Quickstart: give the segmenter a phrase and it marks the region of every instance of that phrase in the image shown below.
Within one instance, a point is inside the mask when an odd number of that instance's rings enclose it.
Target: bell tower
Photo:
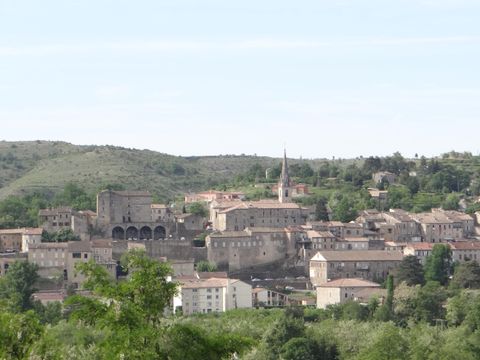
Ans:
[[[278,185],[278,200],[280,203],[284,203],[291,202],[291,184],[288,172],[288,166],[287,162],[286,149],[284,149],[284,156],[282,166],[282,170],[280,179]]]

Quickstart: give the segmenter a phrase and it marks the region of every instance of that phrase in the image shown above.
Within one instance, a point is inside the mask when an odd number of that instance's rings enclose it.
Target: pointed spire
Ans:
[[[290,181],[288,171],[288,166],[287,161],[286,150],[284,147],[284,156],[282,166],[281,178],[280,181],[282,185],[286,187],[290,186]]]

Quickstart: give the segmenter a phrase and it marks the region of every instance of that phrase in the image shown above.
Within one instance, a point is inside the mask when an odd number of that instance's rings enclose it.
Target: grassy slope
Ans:
[[[0,199],[12,194],[25,194],[36,190],[54,193],[60,190],[68,182],[76,182],[89,191],[95,191],[108,183],[119,183],[132,190],[149,190],[163,198],[170,198],[180,193],[205,189],[228,180],[241,173],[246,172],[254,163],[259,163],[263,166],[271,166],[279,163],[280,159],[252,156],[237,156],[179,157],[146,150],[138,150],[107,146],[79,146],[61,142],[36,141],[28,142],[10,142],[0,141]],[[312,167],[317,167],[322,160],[310,161]]]

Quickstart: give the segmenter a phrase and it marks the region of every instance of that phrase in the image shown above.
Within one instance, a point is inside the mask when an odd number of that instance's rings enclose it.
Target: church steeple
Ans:
[[[290,186],[290,181],[288,171],[288,166],[287,162],[286,149],[284,149],[284,156],[282,164],[282,168],[281,177],[280,182],[281,180],[282,185],[287,187]]]
[[[289,202],[290,202],[291,192],[290,186],[291,186],[290,180],[288,172],[288,166],[287,162],[286,149],[284,149],[284,156],[282,164],[282,169],[281,176],[279,180],[278,189],[278,201],[282,203]]]

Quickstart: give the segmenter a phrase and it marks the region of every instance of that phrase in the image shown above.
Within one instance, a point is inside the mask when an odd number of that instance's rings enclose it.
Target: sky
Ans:
[[[77,144],[105,144],[158,151],[178,155],[248,154],[281,156],[285,146],[290,157],[317,158],[342,158],[390,154],[398,150],[406,156],[420,155],[433,156],[452,150],[480,153],[480,0],[313,0],[309,1],[255,0],[228,1],[224,0],[55,0],[0,0],[0,140],[61,140]]]

